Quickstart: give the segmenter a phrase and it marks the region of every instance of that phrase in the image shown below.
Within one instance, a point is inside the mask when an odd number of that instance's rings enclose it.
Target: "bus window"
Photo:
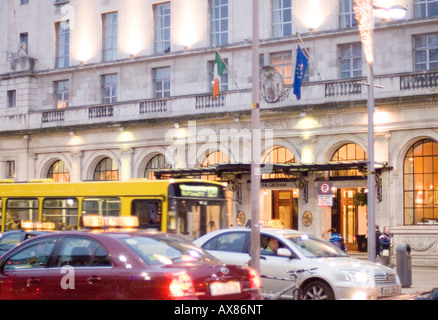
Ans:
[[[161,230],[161,218],[162,210],[161,212],[162,205],[161,201],[157,200],[151,200],[137,199],[132,201],[131,210],[131,215],[138,217],[139,223],[139,228],[144,229],[148,229]]]
[[[82,206],[82,215],[87,215],[112,216],[120,216],[121,208],[121,200],[118,198],[98,198],[92,197],[94,198],[84,198]]]
[[[169,202],[168,223],[168,232],[175,232],[191,236],[195,239],[212,231],[222,229],[227,227],[226,218],[220,218],[225,216],[226,204],[225,202],[218,201],[196,200],[191,200],[173,199]]]
[[[38,221],[38,199],[28,199],[24,198],[22,199],[8,199],[6,203],[6,211],[5,230],[9,230],[20,229],[20,221]]]
[[[73,230],[77,229],[78,225],[78,200],[75,198],[60,198],[52,199],[48,198],[43,200],[43,209],[42,218],[43,222],[51,222],[55,224],[55,230]]]

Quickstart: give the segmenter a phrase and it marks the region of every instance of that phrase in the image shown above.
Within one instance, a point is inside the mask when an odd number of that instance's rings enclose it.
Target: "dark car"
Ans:
[[[2,234],[2,236],[0,239],[0,256],[14,247],[18,244],[26,240],[34,237],[40,235],[47,233],[43,231],[31,231],[19,230],[15,230],[13,231],[8,231]]]
[[[23,242],[0,257],[0,299],[7,299],[146,299],[157,299],[161,300],[180,299],[260,299],[260,277],[256,270],[244,267],[224,264],[206,252],[181,238],[164,233],[132,230],[104,232],[70,231],[43,235]]]

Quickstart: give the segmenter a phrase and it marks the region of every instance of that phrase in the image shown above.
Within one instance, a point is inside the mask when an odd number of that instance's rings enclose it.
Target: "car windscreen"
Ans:
[[[208,262],[218,262],[218,260],[208,253],[186,241],[179,239],[170,239],[166,237],[151,237],[140,236],[136,237],[132,237],[120,239],[129,247],[146,263],[150,265],[170,265],[175,263],[188,262],[197,262],[201,261]]]
[[[335,246],[324,240],[307,234],[287,234],[283,236],[291,243],[292,247],[298,251],[306,257],[310,258],[333,257],[344,257],[348,256],[346,253]]]

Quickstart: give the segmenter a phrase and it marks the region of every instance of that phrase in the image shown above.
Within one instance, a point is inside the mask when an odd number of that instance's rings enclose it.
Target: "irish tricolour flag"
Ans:
[[[214,75],[213,94],[213,99],[215,100],[220,91],[220,79],[226,67],[226,66],[224,62],[221,58],[218,52],[216,51],[215,61],[214,66]]]

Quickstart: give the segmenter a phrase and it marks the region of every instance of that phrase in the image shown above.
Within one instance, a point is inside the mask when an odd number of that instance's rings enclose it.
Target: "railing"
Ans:
[[[212,95],[213,94],[208,94],[210,95],[197,96],[196,99],[196,109],[217,108],[226,106],[225,105],[225,95],[223,94],[217,95],[215,100]]]
[[[56,110],[52,111],[46,111],[42,113],[42,123],[62,122],[65,120],[65,115],[64,110]]]
[[[24,122],[28,128],[39,129],[43,123],[44,127],[52,127],[68,125],[92,124],[101,120],[114,121],[127,121],[145,119],[175,117],[189,117],[195,113],[234,112],[244,111],[251,102],[251,91],[246,89],[220,93],[214,101],[210,93],[199,95],[190,95],[178,96],[162,99],[141,100],[135,102],[119,103],[112,105],[101,105],[78,107],[69,107],[62,109],[31,112],[27,114],[16,114],[12,117],[6,113],[7,120],[2,130],[21,130]],[[298,102],[292,94],[288,97],[276,103],[263,103],[263,109],[311,105],[317,107],[317,105],[335,98],[337,102],[343,101],[350,102],[366,99],[364,95],[367,90],[362,88],[366,82],[366,78],[355,78],[342,80],[308,83],[303,88],[302,99]],[[376,82],[383,87],[377,91],[379,98],[399,97],[399,93],[403,91],[410,96],[429,94],[434,94],[438,85],[438,70],[433,71],[385,75],[376,76]],[[0,122],[3,118],[0,114]]]
[[[106,105],[108,106],[103,106],[89,107],[88,112],[88,117],[89,119],[100,118],[113,117],[114,115],[114,107],[111,105]]]
[[[414,74],[408,74],[400,76],[400,90],[423,89],[434,88],[438,87],[438,71],[431,71],[427,72],[422,72]]]
[[[158,113],[167,112],[167,99],[158,99],[156,100],[152,100],[140,102],[139,107],[139,113],[141,114]]]
[[[361,89],[363,82],[362,80],[352,79],[347,80],[343,80],[325,83],[325,97],[335,97],[344,96],[359,95],[362,93],[362,89]]]

